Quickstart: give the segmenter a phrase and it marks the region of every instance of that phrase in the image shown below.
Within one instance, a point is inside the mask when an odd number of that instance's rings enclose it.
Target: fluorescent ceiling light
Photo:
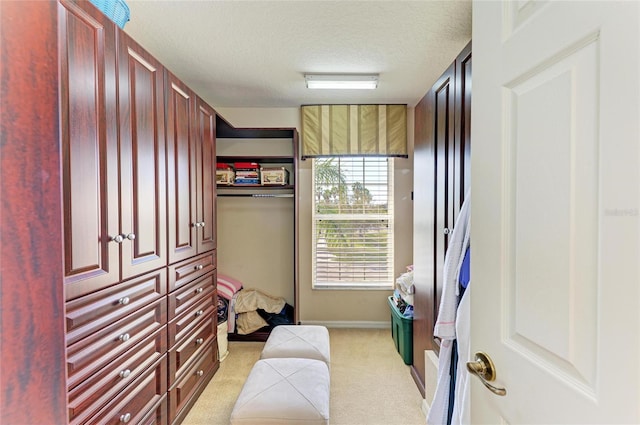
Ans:
[[[357,75],[353,74],[340,75],[334,74],[305,74],[305,79],[307,88],[312,89],[376,89],[378,82],[378,74]]]

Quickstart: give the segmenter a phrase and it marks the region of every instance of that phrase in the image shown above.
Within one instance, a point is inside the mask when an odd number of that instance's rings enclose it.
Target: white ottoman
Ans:
[[[328,366],[322,361],[309,359],[285,358],[259,360],[253,367],[239,395],[232,412],[230,420],[231,425],[281,425],[285,424],[290,425],[296,424],[313,425],[318,424],[327,425],[329,421],[330,379]]]
[[[324,362],[330,367],[330,350],[329,333],[326,327],[322,326],[306,325],[281,325],[275,327],[272,331],[267,340],[261,354],[261,359],[276,358],[302,358],[320,360]]]

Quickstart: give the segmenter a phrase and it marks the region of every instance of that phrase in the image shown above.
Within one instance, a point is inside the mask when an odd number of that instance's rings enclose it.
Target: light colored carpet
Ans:
[[[330,329],[331,355],[330,425],[422,425],[427,422],[421,410],[422,397],[410,375],[410,371],[396,350],[389,329]],[[229,354],[184,421],[183,425],[227,425],[236,399],[253,364],[258,360],[264,343],[252,342],[229,342]]]

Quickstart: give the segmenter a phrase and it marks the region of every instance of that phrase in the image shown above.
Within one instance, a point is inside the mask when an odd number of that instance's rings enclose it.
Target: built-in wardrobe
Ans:
[[[5,247],[2,253],[2,423],[100,423],[179,424],[219,366],[216,336],[217,324],[215,166],[216,112],[142,47],[86,0],[53,1],[2,2],[2,237]]]
[[[298,248],[298,133],[296,128],[235,128],[218,115],[217,126],[217,163],[222,167],[243,163],[254,163],[263,170],[283,170],[284,179],[269,183],[263,175],[259,184],[235,183],[231,181],[225,183],[219,182],[217,187],[218,247],[218,269],[220,273],[242,283],[244,290],[257,290],[271,297],[284,298],[288,306],[283,317],[292,323],[298,323]],[[247,334],[231,329],[228,336],[229,340],[266,341],[272,327],[267,326]]]
[[[411,373],[423,396],[425,395],[425,350],[439,351],[439,342],[432,334],[437,315],[443,286],[443,274],[444,258],[454,223],[470,184],[471,71],[471,43],[469,43],[416,106],[415,111],[414,156],[414,281],[415,285],[413,335],[413,361]]]

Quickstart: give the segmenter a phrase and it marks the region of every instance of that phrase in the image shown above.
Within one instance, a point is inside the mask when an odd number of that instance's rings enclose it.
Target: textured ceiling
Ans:
[[[413,107],[471,38],[471,1],[360,1],[356,0],[324,1],[299,0],[295,1],[189,0],[128,0],[132,18],[124,29],[169,69],[214,107],[297,107],[304,104],[375,103],[404,103]],[[377,90],[310,90],[305,87],[303,73],[380,73],[380,82]]]

